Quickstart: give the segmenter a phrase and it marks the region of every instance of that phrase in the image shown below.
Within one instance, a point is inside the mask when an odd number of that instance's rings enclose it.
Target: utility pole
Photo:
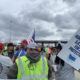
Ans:
[[[12,40],[12,20],[10,20],[10,24],[9,28],[10,32],[10,43]]]

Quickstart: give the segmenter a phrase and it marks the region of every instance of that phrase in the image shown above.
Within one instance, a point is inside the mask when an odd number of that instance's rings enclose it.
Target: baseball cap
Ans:
[[[38,45],[35,43],[31,43],[27,45],[27,48],[36,49],[38,49]]]
[[[23,40],[22,43],[28,44],[28,41],[27,40]]]
[[[9,46],[7,47],[14,46],[13,43],[9,43],[8,45]]]

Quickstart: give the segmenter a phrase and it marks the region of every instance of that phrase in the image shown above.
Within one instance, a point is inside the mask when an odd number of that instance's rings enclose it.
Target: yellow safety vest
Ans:
[[[5,46],[4,49],[4,51],[7,51],[7,46]]]
[[[48,80],[48,64],[46,58],[42,57],[40,59],[37,63],[34,63],[30,64],[30,60],[25,56],[21,57],[17,59],[16,58],[16,62],[18,69],[17,79],[30,80]]]
[[[6,51],[7,52],[3,52],[4,57],[5,56],[8,56],[8,52]],[[16,54],[16,52],[13,53]]]

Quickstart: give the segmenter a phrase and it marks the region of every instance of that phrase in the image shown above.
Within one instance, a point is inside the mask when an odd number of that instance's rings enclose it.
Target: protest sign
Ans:
[[[78,30],[78,31],[72,38],[64,47],[60,53],[58,54],[58,58],[59,57],[65,61],[67,63],[77,70],[80,70],[80,30]]]

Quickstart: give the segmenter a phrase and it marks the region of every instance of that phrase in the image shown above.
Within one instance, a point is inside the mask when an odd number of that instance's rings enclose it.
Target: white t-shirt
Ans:
[[[13,64],[10,58],[6,56],[0,55],[0,79],[7,79],[7,72],[9,67],[13,65]]]

